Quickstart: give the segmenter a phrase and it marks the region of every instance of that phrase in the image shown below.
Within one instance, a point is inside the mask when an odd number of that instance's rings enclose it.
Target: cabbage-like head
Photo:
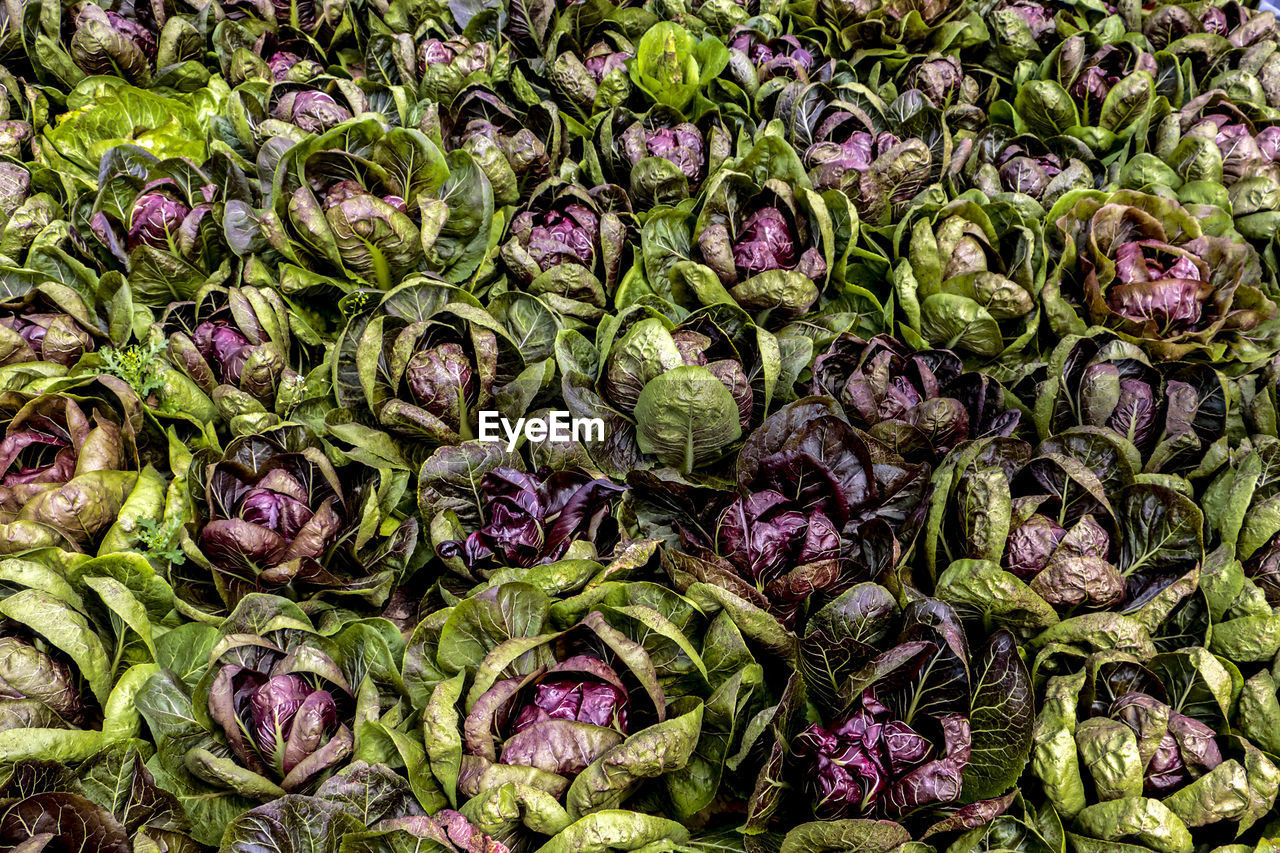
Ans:
[[[416,352],[410,358],[406,371],[406,382],[416,402],[433,415],[452,424],[461,424],[470,400],[474,402],[477,386],[477,378],[471,361],[459,343],[447,342],[434,347]]]
[[[848,207],[844,198],[834,198],[829,202],[778,177],[770,178],[761,173],[753,176],[731,172],[725,179],[711,182],[711,189],[694,223],[695,259],[713,272],[740,307],[750,312],[767,309],[778,319],[801,315],[817,300],[819,289],[828,277],[828,232],[821,224],[834,207]],[[775,137],[765,137],[758,142],[753,156],[795,158],[793,150],[780,151],[786,143]],[[792,168],[802,167],[796,159]]]
[[[499,57],[492,44],[484,41],[474,42],[464,36],[447,39],[427,38],[419,44],[417,56],[419,71],[422,78],[421,93],[447,105],[470,77],[493,71]]]
[[[820,63],[820,57],[815,55],[815,45],[807,44],[794,35],[786,35],[770,38],[759,31],[745,26],[738,26],[730,33],[727,43],[730,50],[742,54],[755,67],[760,83],[776,77],[783,77],[799,80],[808,80],[811,71]]]
[[[906,84],[908,88],[919,90],[936,106],[942,106],[950,101],[953,94],[958,91],[965,78],[964,70],[958,59],[952,56],[936,56],[924,60],[915,65],[908,74]]]
[[[823,511],[806,512],[803,506],[774,490],[764,490],[736,498],[720,518],[718,535],[721,554],[746,578],[762,589],[785,572],[797,566],[838,557],[841,543],[839,531]]]
[[[464,539],[444,542],[437,546],[438,553],[445,558],[460,558],[468,569],[493,565],[526,567],[557,561],[576,540],[593,545],[602,552],[613,545],[609,540],[615,532],[605,522],[615,514],[614,504],[626,489],[606,479],[592,479],[574,471],[543,471],[533,475],[512,468],[498,467],[482,477],[483,525]]]
[[[1110,717],[1128,726],[1138,738],[1147,739],[1153,731],[1160,735],[1157,746],[1146,767],[1143,780],[1143,788],[1145,796],[1162,798],[1218,767],[1224,759],[1217,741],[1217,733],[1203,722],[1172,710],[1168,705],[1145,693],[1129,692],[1116,698],[1110,708]]]
[[[239,697],[247,697],[248,720],[255,745],[263,758],[282,779],[314,751],[323,740],[337,729],[337,706],[329,691],[315,689],[299,674],[274,675],[255,687],[250,683],[237,685]]]
[[[527,212],[513,226],[521,232],[528,234],[527,249],[542,270],[546,271],[562,263],[572,263],[591,267],[595,257],[599,218],[593,210],[582,204],[569,204],[561,208],[553,209],[541,214]]]
[[[465,88],[453,101],[446,139],[448,149],[461,148],[471,153],[492,184],[496,205],[514,205],[526,200],[530,190],[549,177],[560,157],[559,138],[560,129],[558,116],[549,109],[522,110],[520,115],[495,93],[477,84]]]
[[[99,538],[116,520],[117,514],[138,483],[139,460],[135,437],[142,429],[142,404],[127,384],[113,377],[104,376],[61,393],[25,394],[10,391],[0,397],[5,429],[0,441],[0,534],[9,539],[8,548],[21,550],[55,544],[79,550],[96,547]]]
[[[291,124],[308,133],[322,133],[351,118],[352,114],[347,108],[341,105],[329,94],[317,90],[306,89],[286,92],[275,104],[272,110],[272,118]]]
[[[1056,28],[1053,11],[1048,3],[1037,0],[1004,0],[997,6],[996,11],[1014,16],[1026,26],[1033,39],[1039,41],[1045,37],[1053,34]]]
[[[797,257],[796,238],[792,226],[785,214],[776,207],[769,206],[755,210],[743,221],[739,235],[733,244],[732,250],[735,264],[744,277],[771,270],[788,269],[795,265]]]
[[[1085,38],[1081,35],[1074,35],[1064,41],[1061,51],[1062,57],[1071,57],[1060,62],[1059,69],[1063,76],[1060,82],[1078,106],[1081,123],[1094,124],[1101,120],[1101,111],[1106,98],[1121,81],[1138,72],[1142,72],[1155,77],[1158,71],[1155,56],[1138,46],[1109,44],[1086,56]]]
[[[1041,198],[1053,178],[1062,173],[1062,160],[1051,152],[1037,157],[1014,153],[999,166],[998,172],[1002,185],[1009,191],[1023,193],[1037,199]]]
[[[169,359],[182,370],[204,394],[216,401],[220,412],[231,421],[241,415],[252,417],[284,414],[296,401],[295,393],[300,393],[301,376],[289,366],[292,346],[288,322],[289,311],[280,296],[272,289],[208,286],[199,292],[195,301],[171,303],[161,322],[169,340]],[[232,431],[243,432],[236,425]]]
[[[1039,273],[1029,259],[1043,257],[1045,249],[1032,213],[1007,201],[989,201],[979,193],[969,192],[944,206],[915,209],[925,215],[909,229],[899,228],[903,241],[901,250],[907,257],[916,282],[902,281],[902,286],[918,290],[919,310],[912,309],[907,322],[919,324],[917,330],[928,344],[958,351],[968,351],[995,358],[1011,346],[1024,346],[1038,320]]]
[[[72,25],[74,29],[68,49],[74,62],[87,74],[120,75],[145,82],[149,79],[158,51],[157,34],[148,27],[112,11],[105,11],[91,2],[85,2],[71,9]]]
[[[212,321],[205,321],[197,326],[192,339],[197,349],[216,374],[218,383],[239,384],[245,364],[253,349],[249,339],[233,326]]]
[[[892,719],[888,709],[869,695],[856,714],[828,728],[813,723],[797,737],[795,753],[812,770],[805,778],[814,795],[814,814],[821,820],[831,820],[864,815],[878,810],[893,815],[900,810],[894,803],[902,798],[902,781],[936,755],[932,741],[901,720]],[[957,798],[960,765],[954,774],[921,774],[921,780],[928,783],[928,791],[911,793],[919,798],[913,805],[929,802],[947,802]],[[967,747],[968,723],[956,715],[950,722],[955,743],[948,745],[959,750],[962,739]]]
[[[499,681],[475,703],[465,729],[491,730],[496,725],[504,739],[496,756],[498,764],[532,768],[572,779],[595,759],[619,743],[631,732],[629,692],[615,668],[594,654],[574,654],[554,663],[546,672],[522,685],[519,678]],[[467,747],[484,757],[478,741],[469,737]]]
[[[1109,307],[1120,316],[1137,323],[1154,323],[1159,330],[1175,333],[1192,328],[1201,321],[1205,305],[1212,293],[1209,270],[1192,251],[1183,250],[1157,240],[1136,240],[1118,245],[1114,251],[1116,285],[1111,289],[1108,300]]]
[[[519,708],[512,725],[513,732],[517,734],[547,720],[563,720],[616,729],[624,734],[628,731],[627,712],[628,699],[626,691],[617,678],[607,678],[613,672],[598,659],[584,658],[578,662],[570,660],[557,671],[556,675],[540,681],[535,685],[528,702]],[[566,666],[583,665],[585,672],[565,671]]]
[[[633,53],[626,51],[616,50],[613,46],[605,42],[598,42],[589,48],[583,60],[583,64],[592,79],[597,83],[601,83],[610,74],[616,72],[626,72],[626,62],[633,58]]]
[[[78,724],[85,711],[77,676],[73,667],[53,653],[39,648],[30,640],[14,634],[0,637],[0,731],[23,725],[59,727]]]
[[[971,439],[1012,434],[1022,420],[1019,411],[1004,405],[1004,390],[995,380],[981,373],[964,371],[960,357],[947,350],[912,351],[886,335],[866,341],[852,335],[841,335],[813,364],[813,393],[833,395],[841,404],[850,420],[909,460],[937,461],[958,444]]]
[[[392,193],[376,193],[356,180],[339,180],[326,189],[322,203],[323,216],[336,241],[343,264],[370,280],[382,281],[384,267],[391,276],[401,275],[414,268],[422,257],[420,230],[409,215],[409,205],[405,199]]]
[[[1045,288],[1050,302],[1061,296],[1080,305],[1082,320],[1112,328],[1122,339],[1138,344],[1158,359],[1177,358],[1195,352],[1221,353],[1235,347],[1246,353],[1271,346],[1267,340],[1255,341],[1248,333],[1275,315],[1276,307],[1257,287],[1261,279],[1261,263],[1254,249],[1241,240],[1204,234],[1196,217],[1175,202],[1125,190],[1106,199],[1082,199],[1065,211],[1056,224],[1070,238],[1079,257],[1079,273],[1065,275]],[[1061,321],[1068,311],[1055,311],[1050,315],[1066,330]]]
[[[691,186],[701,183],[706,167],[706,151],[702,134],[695,125],[685,122],[672,127],[661,127],[651,130],[644,127],[642,123],[637,122],[625,130],[621,138],[627,158],[634,166],[646,157],[660,157],[674,164],[685,175]]]
[[[1051,605],[1069,607],[1084,605],[1093,608],[1109,608],[1124,600],[1127,590],[1125,578],[1111,560],[1113,556],[1110,532],[1092,515],[1085,515],[1069,527],[1059,523],[1057,519],[1041,513],[1035,513],[1011,530],[1006,544],[1003,562],[1008,571],[1021,579]]]
[[[251,582],[259,579],[267,584],[288,583],[299,571],[314,574],[348,525],[339,477],[323,455],[312,447],[293,453],[260,436],[247,436],[228,447],[228,458],[212,465],[207,478],[208,515],[197,541],[214,568]],[[262,455],[248,456],[256,448]]]
[[[208,713],[230,746],[231,758],[241,769],[239,773],[257,773],[291,793],[299,790],[346,760],[351,755],[352,735],[347,723],[351,708],[351,697],[319,673],[341,673],[333,659],[319,647],[297,648],[311,664],[306,667],[296,667],[293,658],[274,649],[246,658],[231,644],[231,658],[245,660],[245,664],[222,662],[208,689]],[[196,772],[219,760],[211,757],[195,763]]]
[[[32,140],[34,136],[32,125],[26,121],[9,119],[0,122],[0,156],[8,157],[18,160],[25,161],[29,160],[29,154]],[[14,164],[3,164],[12,166]]]
[[[42,313],[34,312],[16,312],[6,315],[0,314],[0,325],[17,333],[26,347],[14,347],[5,359],[5,363],[15,363],[31,361],[46,361],[69,367],[75,364],[84,353],[93,350],[97,344],[80,319],[67,313]]]
[[[183,201],[169,191],[143,192],[135,198],[130,216],[127,247],[131,250],[143,245],[166,249],[175,243],[178,229],[191,211]]]

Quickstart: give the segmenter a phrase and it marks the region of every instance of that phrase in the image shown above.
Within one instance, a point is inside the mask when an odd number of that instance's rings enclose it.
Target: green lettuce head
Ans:
[[[1140,40],[1107,42],[1095,32],[1073,34],[1061,42],[1040,64],[1037,76],[1018,85],[1013,101],[993,105],[992,113],[1001,115],[1019,134],[1030,133],[1044,139],[1065,135],[1082,140],[1099,158],[1119,151],[1129,139],[1143,135],[1167,102],[1178,102],[1183,73],[1177,59],[1168,53],[1151,54]]]
[[[833,39],[843,50],[883,48],[896,51],[936,50],[955,49],[983,44],[989,34],[977,11],[957,0],[930,0],[924,3],[904,2],[900,0],[801,0],[788,4],[788,10],[799,25],[823,29],[832,34]]]
[[[1033,340],[1040,321],[1039,295],[1044,281],[1046,258],[1041,221],[1008,199],[990,199],[973,189],[946,205],[928,204],[917,208],[896,227],[898,259],[891,276],[898,301],[899,329],[907,342],[919,348],[934,347],[963,351],[990,359],[1017,354]]]
[[[1213,204],[1231,215],[1236,230],[1261,248],[1274,237],[1280,220],[1280,201],[1276,200],[1280,173],[1280,128],[1266,123],[1266,114],[1247,102],[1234,100],[1224,91],[1215,89],[1191,99],[1182,109],[1163,118],[1157,130],[1154,152],[1144,158],[1135,158],[1126,186],[1136,186],[1139,182],[1166,185],[1187,205]],[[1164,160],[1165,169],[1150,168],[1152,156]]]
[[[1199,839],[1225,839],[1240,836],[1269,812],[1275,801],[1280,771],[1256,745],[1238,734],[1225,734],[1241,678],[1234,665],[1195,645],[1153,656],[1117,650],[1097,652],[1082,659],[1059,647],[1048,646],[1038,655],[1035,668],[1047,674],[1034,730],[1030,773],[1069,830],[1091,843],[1130,843],[1169,853],[1191,853]]]
[[[706,83],[717,76],[729,61],[729,52],[719,39],[706,34],[700,41],[678,23],[663,21],[647,29],[636,45],[635,57],[628,64],[631,81],[655,102],[682,111]]]
[[[1089,428],[1072,428],[1045,440],[1037,448],[1016,439],[993,438],[961,446],[937,471],[922,550],[926,575],[915,580],[926,588],[933,578],[933,594],[1023,636],[1047,637],[1093,623],[1108,610],[1153,636],[1178,632],[1173,625],[1195,631],[1193,614],[1174,611],[1194,596],[1204,555],[1203,514],[1191,498],[1164,483],[1141,480],[1137,450],[1116,434]]]
[[[561,333],[559,353],[562,363],[564,400],[577,415],[605,419],[605,436],[589,448],[597,463],[621,476],[636,467],[657,461],[689,472],[719,460],[730,447],[764,419],[777,388],[781,364],[781,349],[775,336],[755,325],[743,311],[729,305],[713,305],[686,316],[676,308],[663,312],[648,306],[635,306],[601,324],[594,345],[573,330]]]
[[[1215,627],[1214,648],[1238,661],[1268,662],[1280,648],[1273,649],[1266,629],[1271,623],[1271,609],[1280,606],[1280,525],[1272,516],[1272,508],[1277,505],[1277,488],[1280,484],[1271,466],[1280,458],[1280,441],[1273,436],[1255,435],[1243,442],[1206,490],[1203,499],[1210,543],[1228,547],[1228,558],[1214,563],[1220,569],[1211,589],[1228,618],[1217,612],[1215,621],[1227,622],[1231,616],[1239,618],[1258,616],[1263,618],[1233,622],[1221,638]]]
[[[339,405],[371,414],[377,425],[402,441],[421,441],[432,445],[453,444],[476,437],[480,411],[497,410],[513,420],[524,415],[555,371],[551,360],[526,362],[525,354],[505,328],[467,292],[440,281],[417,277],[384,294],[376,306],[352,318],[338,339],[332,374]]]

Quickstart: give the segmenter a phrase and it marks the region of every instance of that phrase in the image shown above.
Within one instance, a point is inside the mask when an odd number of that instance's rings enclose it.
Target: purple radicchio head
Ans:
[[[872,815],[900,816],[926,804],[955,802],[960,797],[963,771],[970,758],[970,723],[962,714],[948,714],[938,720],[944,746],[938,751],[929,739],[901,720],[893,719],[891,712],[869,690],[862,698],[858,712],[829,728],[814,723],[796,738],[795,755],[810,770],[804,777],[812,792],[815,816],[823,821]]]
[[[330,94],[314,89],[304,88],[302,89],[290,89],[274,99],[271,111],[271,118],[294,126],[307,133],[320,134],[351,118],[352,112],[340,104]]]
[[[338,702],[329,690],[318,687],[304,673],[292,672],[271,674],[228,663],[219,670],[209,693],[209,712],[228,740],[238,762],[247,769],[277,781],[285,791],[296,791],[350,755],[353,739],[349,728],[340,722]]]
[[[611,549],[615,533],[606,522],[612,515],[614,502],[626,489],[606,479],[594,479],[572,471],[542,471],[532,474],[500,466],[485,474],[480,483],[484,503],[482,527],[468,535],[465,540],[442,542],[436,550],[444,558],[460,558],[468,569],[505,565],[527,567],[559,560],[574,543],[589,544],[602,554]]]
[[[377,606],[386,599],[395,574],[411,554],[417,537],[417,519],[398,520],[382,513],[373,495],[383,474],[351,459],[338,472],[313,437],[299,428],[288,426],[236,439],[196,475],[195,492],[201,523],[195,539],[208,563],[218,575],[221,596],[235,601],[244,595],[264,588],[300,594],[357,596]],[[369,537],[361,540],[352,531],[361,519],[382,518]]]
[[[842,405],[849,420],[892,448],[906,460],[937,461],[959,443],[972,439],[1011,435],[1020,423],[1020,411],[1006,405],[1001,385],[985,374],[964,371],[960,357],[947,350],[912,351],[883,334],[867,342],[852,335],[841,335],[813,365],[812,393],[833,395]]]
[[[1217,767],[1224,759],[1216,739],[1216,732],[1201,721],[1177,712],[1164,703],[1146,693],[1130,692],[1117,697],[1110,708],[1110,717],[1126,725],[1144,742],[1150,739],[1157,745],[1146,766],[1143,779],[1144,796],[1162,798]],[[1153,732],[1160,735],[1158,741],[1150,737]],[[1163,734],[1157,731],[1162,726]]]
[[[162,324],[169,337],[171,359],[208,395],[228,405],[240,406],[241,401],[223,401],[231,388],[248,395],[268,411],[280,409],[288,397],[280,393],[283,388],[291,392],[301,383],[301,376],[287,364],[291,346],[291,337],[286,319],[289,311],[277,291],[246,286],[229,288],[207,287],[198,294],[196,301],[173,303],[167,308]]]

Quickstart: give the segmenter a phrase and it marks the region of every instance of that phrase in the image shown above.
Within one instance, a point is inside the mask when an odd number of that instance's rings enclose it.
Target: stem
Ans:
[[[110,669],[111,677],[114,679],[122,660],[125,646],[123,634],[121,630],[117,634],[116,645]]]
[[[473,439],[474,437],[470,421],[470,411],[463,387],[458,387],[459,413],[459,425],[458,432],[462,441],[468,441]]]

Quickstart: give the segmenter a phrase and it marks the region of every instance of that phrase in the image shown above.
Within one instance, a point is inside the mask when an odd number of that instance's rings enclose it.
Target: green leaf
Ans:
[[[334,853],[344,835],[366,829],[361,823],[338,804],[311,797],[291,795],[282,797],[274,802],[239,816],[228,825],[220,849],[227,853]]]
[[[630,735],[621,743],[604,753],[575,778],[566,796],[566,807],[572,817],[615,808],[642,782],[685,767],[698,741],[704,712],[703,704],[699,703],[692,711]]]
[[[1088,770],[1099,798],[1105,800],[1140,796],[1142,792],[1145,763],[1139,753],[1138,741],[1133,729],[1123,722],[1103,717],[1095,717],[1082,722],[1076,727],[1075,738],[1083,766]]]
[[[690,833],[682,824],[665,818],[636,812],[610,809],[594,812],[574,822],[537,849],[536,853],[610,853],[614,851],[639,851],[659,842],[683,843],[689,839]]]
[[[899,824],[885,820],[846,819],[848,820],[816,821],[802,824],[789,831],[782,842],[779,853],[886,853],[912,840],[910,834]]]
[[[499,588],[493,596],[474,596],[466,599],[453,608],[441,630],[437,656],[438,663],[452,674],[475,669],[495,647],[510,639],[536,636],[542,631],[550,605],[547,596],[535,587],[522,583],[508,583]]]
[[[1244,767],[1235,759],[1227,759],[1204,775],[1179,789],[1162,801],[1187,827],[1194,828],[1224,821],[1235,821],[1245,814],[1251,805],[1250,784]]]
[[[1059,619],[1055,609],[1017,577],[1005,571],[996,563],[984,560],[966,560],[955,560],[938,578],[935,596],[942,600],[982,614],[997,624],[1006,626],[1023,634],[1038,631],[1057,623]]]
[[[1123,76],[1105,97],[1097,124],[1105,129],[1122,136],[1134,129],[1150,111],[1155,97],[1154,83],[1150,75],[1145,72],[1139,71]]]
[[[742,435],[737,404],[729,389],[705,367],[689,365],[669,370],[646,384],[640,394],[636,403],[637,439],[640,450],[688,473],[707,462],[718,458],[725,448]]]
[[[460,771],[462,754],[461,721],[457,707],[465,682],[465,675],[460,673],[453,678],[437,684],[423,713],[424,746],[432,771],[452,805],[457,806],[457,779]]]
[[[46,592],[26,589],[0,601],[0,614],[27,626],[66,653],[76,664],[98,701],[105,704],[109,693],[113,675],[107,653],[98,635],[93,632],[85,618],[68,607],[65,603]]]
[[[1015,784],[1023,770],[1031,750],[1034,719],[1034,701],[1030,676],[1018,652],[1016,640],[1006,629],[994,634],[987,643],[975,668],[972,704],[969,716],[971,733],[971,757],[963,772],[963,802],[972,802],[998,796]]]
[[[1124,489],[1119,499],[1119,522],[1123,532],[1119,568],[1127,576],[1139,571],[1150,572],[1165,572],[1178,569],[1187,570],[1203,560],[1204,553],[1203,536],[1204,516],[1193,500],[1164,486],[1139,483]]]
[[[133,595],[130,590],[114,578],[104,577],[86,577],[83,582],[96,592],[112,613],[129,629],[139,636],[154,658],[156,654],[156,648],[152,635],[152,627],[145,608]],[[123,642],[124,628],[119,631],[118,638]]]
[[[1269,661],[1280,652],[1280,614],[1239,617],[1215,626],[1209,645],[1213,652],[1229,659],[1243,663]]]
[[[1051,80],[1031,80],[1019,88],[1014,105],[1019,116],[1026,122],[1033,133],[1043,138],[1062,134],[1069,128],[1080,123],[1073,99],[1060,84]]]
[[[1131,797],[1096,804],[1085,808],[1076,818],[1076,826],[1082,832],[1107,841],[1119,841],[1130,838],[1160,853],[1192,853],[1194,846],[1190,833],[1181,820],[1160,801],[1141,797]]]

